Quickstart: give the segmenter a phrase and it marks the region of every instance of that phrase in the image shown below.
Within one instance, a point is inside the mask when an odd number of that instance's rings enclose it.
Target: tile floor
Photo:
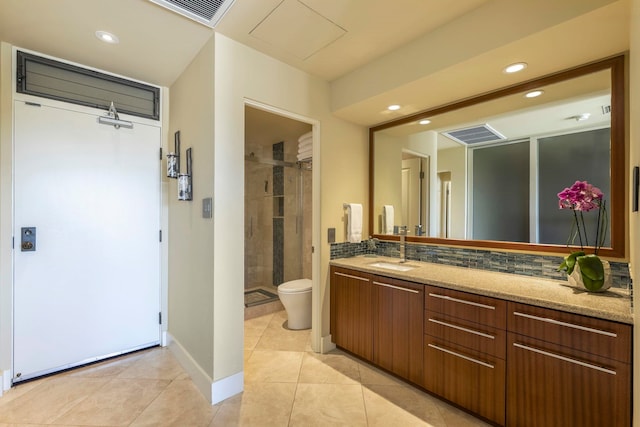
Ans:
[[[17,386],[0,397],[0,427],[75,426],[306,426],[438,426],[449,427],[486,426],[482,422],[340,351],[324,355],[313,353],[310,348],[310,331],[292,331],[285,329],[286,314],[281,311],[245,321],[245,392],[214,406],[208,404],[167,349],[155,348]]]

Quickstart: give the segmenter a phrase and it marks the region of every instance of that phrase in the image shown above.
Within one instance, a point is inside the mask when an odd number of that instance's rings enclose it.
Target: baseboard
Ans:
[[[243,392],[244,382],[244,373],[242,370],[241,372],[214,382],[211,387],[212,404],[216,404],[226,399],[242,392]]]
[[[0,396],[2,396],[2,392],[10,389],[12,385],[12,377],[11,370],[5,370],[3,371],[2,372],[2,387],[0,387]]]
[[[208,401],[214,403],[212,400],[214,383],[211,378],[191,356],[181,344],[168,332],[166,338],[168,347],[180,364],[187,372],[198,389]]]
[[[320,347],[320,353],[325,354],[335,349],[336,349],[336,344],[332,342],[332,338],[330,334],[321,338]]]

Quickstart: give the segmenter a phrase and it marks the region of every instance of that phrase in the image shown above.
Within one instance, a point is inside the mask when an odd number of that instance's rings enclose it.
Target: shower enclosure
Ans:
[[[262,289],[277,295],[277,286],[287,281],[311,276],[311,162],[296,162],[297,140],[291,140],[268,145],[246,144],[245,161],[245,295],[248,291]]]

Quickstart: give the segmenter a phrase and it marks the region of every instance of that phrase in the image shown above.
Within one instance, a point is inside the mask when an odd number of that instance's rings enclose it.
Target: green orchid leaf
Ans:
[[[567,274],[571,274],[575,267],[576,260],[578,257],[585,256],[585,252],[581,251],[576,251],[565,257],[564,256],[564,260],[558,268],[558,270],[566,270]]]
[[[602,287],[604,283],[604,270],[602,262],[598,256],[594,255],[588,255],[575,258],[579,266],[583,281],[586,288],[591,291],[596,291]]]

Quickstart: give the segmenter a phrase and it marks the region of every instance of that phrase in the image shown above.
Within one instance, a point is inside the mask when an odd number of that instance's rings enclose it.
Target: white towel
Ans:
[[[347,241],[351,243],[360,243],[362,240],[362,204],[351,203],[347,205]]]
[[[304,134],[299,137],[298,141],[301,142],[306,139],[312,138],[312,131],[310,131]]]
[[[311,159],[312,159],[312,153],[310,150],[309,152],[297,154],[297,160],[300,161]]]
[[[383,210],[383,214],[384,234],[393,234],[394,224],[394,209],[393,205],[384,205]]]
[[[298,145],[298,149],[299,151],[302,150],[309,148],[311,148],[313,144],[313,140],[311,139],[308,140],[303,142],[300,142]]]

